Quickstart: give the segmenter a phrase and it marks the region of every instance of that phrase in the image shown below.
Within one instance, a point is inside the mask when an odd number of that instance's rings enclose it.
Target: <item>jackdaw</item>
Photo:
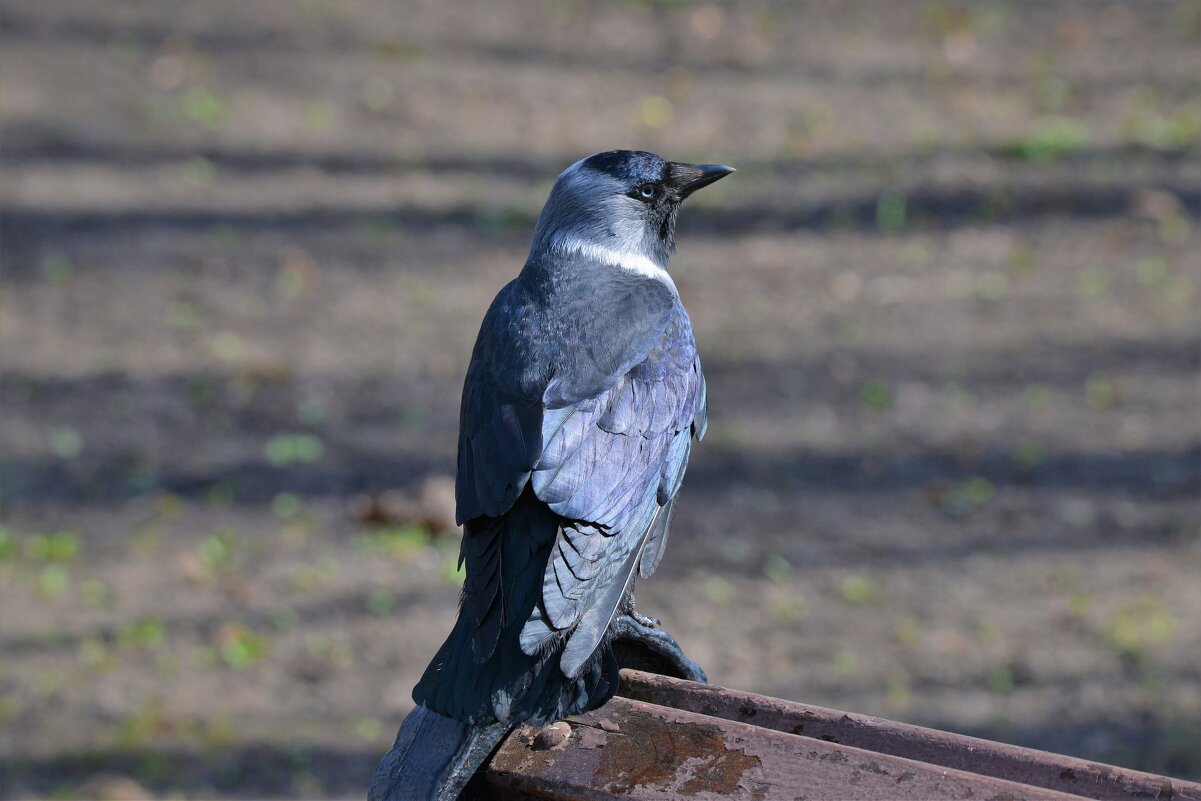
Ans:
[[[706,388],[691,324],[668,268],[680,205],[689,195],[734,171],[725,165],[675,163],[648,152],[616,150],[589,156],[560,174],[536,223],[530,254],[519,276],[501,289],[484,318],[468,369],[461,404],[456,493],[457,519],[464,526],[460,560],[466,571],[458,621],[412,693],[417,706],[400,727],[394,747],[376,769],[370,800],[454,799],[500,740],[518,723],[542,724],[601,706],[616,693],[619,672],[612,641],[616,634],[639,639],[677,665],[679,674],[704,679],[667,633],[632,608],[635,576],[651,576],[662,558],[674,504],[693,445],[706,431]]]

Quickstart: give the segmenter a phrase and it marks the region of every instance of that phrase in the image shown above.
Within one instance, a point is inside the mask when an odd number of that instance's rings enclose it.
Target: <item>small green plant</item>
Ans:
[[[37,695],[44,699],[52,699],[61,694],[65,682],[62,674],[54,671],[39,673],[34,680],[34,690]]]
[[[163,321],[172,328],[185,331],[198,329],[201,321],[200,311],[196,305],[183,301],[175,301],[167,306],[163,312]]]
[[[1161,287],[1168,283],[1171,276],[1171,269],[1166,259],[1159,256],[1146,256],[1138,260],[1136,264],[1136,274],[1140,283],[1148,287]]]
[[[233,502],[236,496],[236,492],[233,486],[224,482],[219,482],[209,487],[205,496],[206,503],[212,507],[221,508],[229,507]]]
[[[164,624],[154,617],[145,616],[119,630],[117,634],[117,643],[125,648],[136,649],[156,650],[162,647],[166,641],[166,630]]]
[[[271,503],[272,514],[278,521],[289,521],[297,517],[303,510],[303,503],[296,494],[289,492],[281,492],[274,496]]]
[[[1171,112],[1163,113],[1154,109],[1148,109],[1132,115],[1123,122],[1122,132],[1127,140],[1148,147],[1164,151],[1183,150],[1192,146],[1201,140],[1201,113],[1195,107],[1183,106]]]
[[[317,589],[329,583],[338,575],[339,567],[336,560],[323,558],[318,560],[316,564],[307,564],[299,565],[292,573],[289,578],[290,582],[295,589],[302,592],[309,592]]]
[[[69,563],[75,559],[79,550],[78,537],[71,531],[60,531],[50,534],[40,534],[32,537],[25,543],[25,555],[32,560],[47,562]]]
[[[901,231],[905,228],[908,216],[906,195],[899,192],[885,192],[879,196],[876,206],[876,220],[878,228],[884,233],[893,233]]]
[[[194,156],[184,163],[181,169],[181,176],[185,183],[196,188],[204,188],[210,186],[216,178],[216,168],[212,161],[200,156]]]
[[[668,98],[660,96],[646,96],[638,103],[638,120],[648,128],[661,128],[668,124],[673,118],[675,111],[673,104]]]
[[[385,554],[398,561],[406,561],[430,545],[431,540],[430,531],[420,526],[397,527],[377,529],[364,534],[359,538],[360,550],[367,553]],[[455,558],[457,562],[457,552]]]
[[[943,506],[945,512],[952,515],[967,515],[987,505],[995,497],[995,487],[989,480],[981,476],[972,476],[946,495]]]
[[[84,441],[82,437],[75,429],[65,426],[54,428],[51,434],[50,445],[51,451],[59,458],[66,461],[76,458],[83,451]]]
[[[226,251],[230,251],[237,247],[241,240],[241,233],[238,227],[231,223],[225,222],[214,225],[210,230],[209,235],[214,248]]]
[[[238,621],[223,625],[217,636],[217,648],[223,662],[228,666],[235,669],[244,669],[256,663],[266,656],[268,649],[268,642],[265,637],[254,632]]]
[[[966,481],[962,488],[963,493],[967,501],[974,506],[981,506],[991,501],[995,494],[995,490],[993,484],[987,479],[980,476],[975,476]]]
[[[727,539],[720,543],[719,547],[722,558],[727,562],[733,564],[743,564],[750,558],[752,548],[750,544],[742,539],[732,539]]]
[[[1110,408],[1116,404],[1118,397],[1117,385],[1110,377],[1099,375],[1094,375],[1087,380],[1084,389],[1086,401],[1090,407],[1100,410]]]
[[[1147,594],[1117,612],[1107,620],[1104,632],[1104,638],[1107,644],[1116,651],[1126,656],[1141,656],[1147,651],[1170,642],[1175,633],[1176,625],[1174,618],[1157,595]]]
[[[243,339],[237,334],[231,331],[219,331],[212,336],[209,343],[211,351],[215,356],[223,361],[234,362],[240,359],[244,355],[245,347]]]
[[[859,668],[857,654],[848,648],[840,649],[834,656],[833,663],[835,671],[841,675],[846,676],[850,676],[856,674]]]
[[[916,621],[911,618],[905,618],[894,625],[893,636],[897,644],[904,648],[910,648],[917,644],[920,636],[920,629]]]
[[[879,379],[873,379],[865,382],[861,389],[861,401],[866,408],[875,411],[882,411],[891,404],[891,391],[887,382]]]
[[[1093,609],[1094,603],[1093,597],[1088,593],[1081,591],[1077,591],[1072,593],[1068,600],[1068,610],[1071,615],[1076,618],[1087,618]]]
[[[61,595],[69,588],[71,578],[70,573],[65,567],[59,564],[48,564],[42,568],[38,575],[38,589],[44,596],[53,597]]]
[[[1010,282],[1008,277],[1003,273],[996,271],[986,271],[977,278],[975,288],[976,295],[982,300],[990,302],[1000,301],[1008,295],[1010,290]]]
[[[897,667],[890,670],[887,677],[887,699],[890,706],[894,709],[902,711],[909,709],[912,705],[912,696],[909,675],[901,668]]]
[[[844,600],[855,605],[868,605],[880,604],[883,600],[883,596],[878,587],[867,578],[862,576],[848,576],[841,583],[841,595]]]
[[[1108,272],[1100,268],[1090,267],[1080,272],[1076,278],[1076,286],[1079,293],[1088,300],[1096,300],[1104,297],[1109,294],[1112,286],[1112,279]]]
[[[1050,115],[1040,119],[1017,141],[1007,150],[1012,154],[1031,162],[1042,163],[1056,161],[1064,156],[1081,150],[1088,146],[1091,138],[1087,125],[1079,120],[1060,115]]]
[[[206,538],[197,546],[196,553],[203,564],[213,571],[218,571],[228,566],[231,559],[232,536],[227,533],[213,534]]]
[[[337,110],[328,103],[320,101],[311,101],[304,104],[302,114],[305,125],[312,130],[321,131],[330,129],[337,123],[338,117]]]
[[[305,425],[318,425],[326,420],[328,413],[325,403],[318,399],[310,398],[300,402],[297,407],[297,418],[299,422]]]
[[[119,738],[122,745],[128,748],[136,748],[143,747],[157,737],[173,732],[175,725],[165,714],[162,698],[154,695],[148,699],[121,723],[119,731]]]
[[[1014,463],[1023,471],[1029,472],[1035,469],[1046,460],[1046,451],[1039,443],[1027,442],[1019,445],[1013,450],[1011,457]]]
[[[1063,109],[1072,93],[1070,85],[1061,77],[1053,75],[1045,78],[1039,82],[1035,89],[1036,102],[1042,110],[1053,112]]]
[[[92,670],[109,670],[116,666],[117,661],[101,638],[86,638],[80,644],[77,652],[79,661]]]
[[[976,634],[977,638],[982,644],[989,645],[993,645],[1001,641],[1002,636],[1002,632],[999,625],[995,621],[989,620],[980,620],[977,626]]]
[[[442,565],[442,574],[445,581],[453,586],[462,586],[465,576],[465,565],[460,563],[458,551],[456,550],[445,549],[443,554]]]
[[[804,601],[794,597],[787,597],[774,600],[769,606],[769,613],[774,620],[785,622],[791,622],[803,619],[810,613]]]
[[[382,111],[386,109],[392,104],[395,94],[392,83],[381,77],[373,76],[362,85],[360,92],[360,99],[367,108],[373,111]]]
[[[731,602],[735,596],[735,587],[727,580],[718,576],[711,576],[704,581],[703,588],[703,592],[706,598],[712,603],[723,606]]]
[[[276,467],[287,467],[300,464],[309,464],[319,461],[324,454],[324,445],[321,439],[315,435],[304,433],[276,435],[269,440],[265,448],[265,455],[268,462]]]
[[[276,632],[283,633],[293,630],[300,623],[300,617],[298,613],[290,607],[285,607],[274,612],[271,619],[272,625]]]
[[[384,727],[380,720],[370,717],[357,718],[353,723],[353,729],[355,734],[362,739],[369,742],[373,742],[379,740],[384,734]]]
[[[369,612],[376,616],[385,616],[389,614],[394,610],[396,603],[396,597],[394,593],[386,589],[380,588],[373,588],[368,596],[367,605]]]
[[[772,581],[776,583],[783,583],[791,576],[792,570],[792,566],[784,557],[777,554],[773,554],[768,556],[765,562],[763,570],[765,575]]]
[[[355,652],[346,642],[337,642],[326,632],[315,632],[307,638],[306,647],[310,655],[336,669],[347,668],[354,664]]]
[[[1008,664],[1001,664],[992,668],[988,675],[987,682],[989,689],[994,692],[1000,694],[1007,694],[1013,691],[1016,683],[1013,668]]]
[[[1031,412],[1036,412],[1045,409],[1050,403],[1052,398],[1051,390],[1046,384],[1034,383],[1026,386],[1023,392],[1023,399],[1027,410]]]
[[[227,111],[227,104],[224,99],[209,89],[202,87],[195,87],[184,92],[180,99],[180,109],[184,117],[191,122],[209,127],[214,127],[218,125],[225,119]]]
[[[1007,261],[1010,268],[1019,275],[1026,275],[1033,272],[1039,265],[1038,255],[1032,247],[1026,246],[1021,246],[1016,248],[1010,253]]]
[[[74,267],[71,261],[63,256],[58,254],[45,257],[41,264],[42,275],[48,284],[55,287],[62,287],[70,283],[74,276]]]
[[[523,207],[513,206],[502,206],[482,210],[476,215],[475,222],[476,227],[481,231],[488,234],[498,235],[531,225],[532,219],[527,209]]]

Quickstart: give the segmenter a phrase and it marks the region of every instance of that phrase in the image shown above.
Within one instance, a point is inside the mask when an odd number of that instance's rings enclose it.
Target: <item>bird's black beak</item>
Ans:
[[[669,168],[668,182],[682,200],[697,190],[709,185],[734,172],[734,168],[718,164],[690,164],[671,162]]]

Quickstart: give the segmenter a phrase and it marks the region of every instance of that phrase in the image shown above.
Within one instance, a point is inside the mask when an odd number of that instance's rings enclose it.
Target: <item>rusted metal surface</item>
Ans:
[[[744,723],[618,697],[600,710],[568,720],[569,734],[543,737],[538,730],[523,726],[508,738],[492,760],[486,777],[493,793],[500,799],[572,799],[582,801],[604,801],[612,799],[754,799],[764,801],[783,799],[888,799],[892,801],[981,798],[987,801],[1079,801],[1079,796],[896,757]]]
[[[1129,801],[1133,799],[1177,799],[1181,801],[1201,801],[1201,784],[1139,772],[1079,759],[882,719],[849,713],[625,669],[619,692],[627,698],[805,737],[1018,783],[1105,801]]]

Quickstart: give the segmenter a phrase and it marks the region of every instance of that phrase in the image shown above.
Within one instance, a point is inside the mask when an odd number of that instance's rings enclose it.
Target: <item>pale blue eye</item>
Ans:
[[[655,193],[654,187],[649,185],[645,185],[639,189],[639,193],[641,197],[649,199],[654,197]]]

